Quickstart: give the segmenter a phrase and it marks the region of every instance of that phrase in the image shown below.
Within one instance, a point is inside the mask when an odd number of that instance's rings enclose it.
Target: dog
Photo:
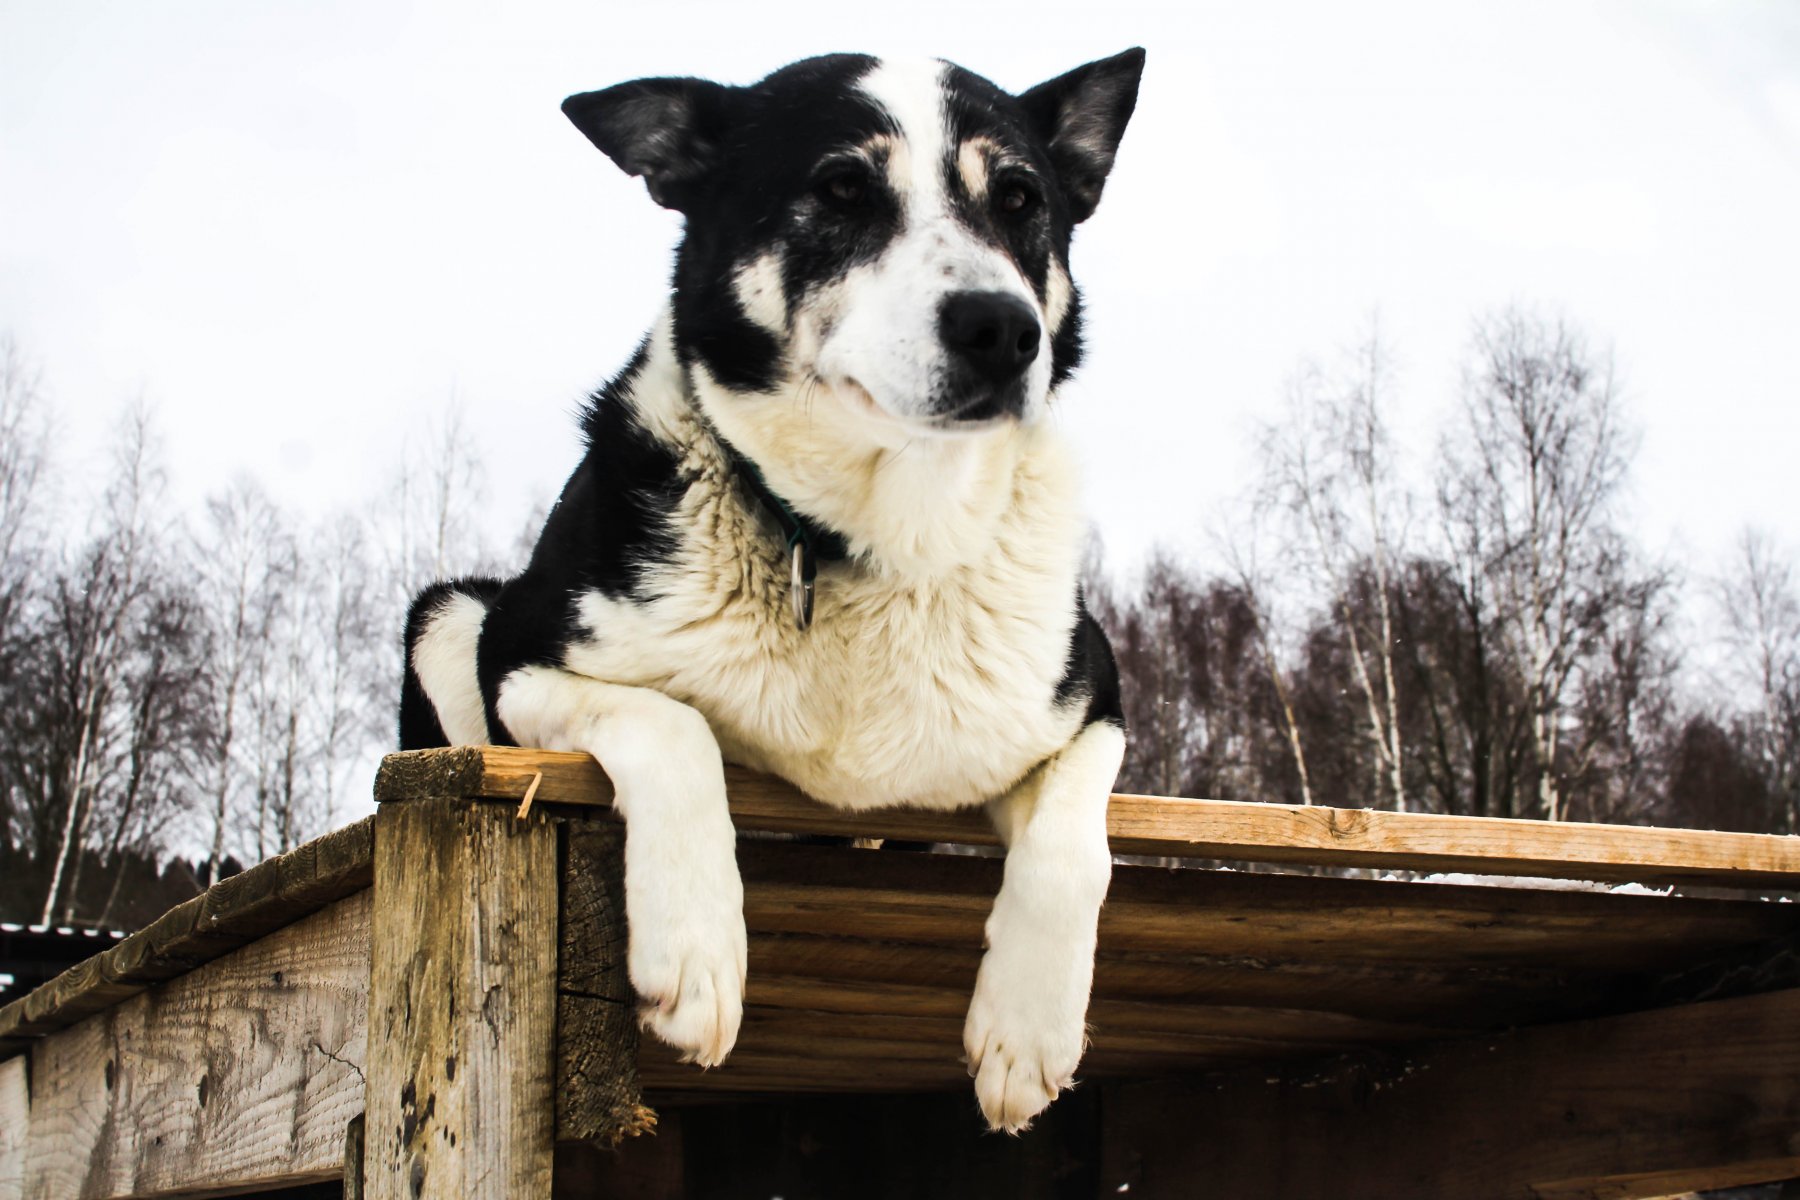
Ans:
[[[838,808],[986,806],[1008,854],[963,1035],[978,1098],[990,1127],[1016,1133],[1069,1085],[1083,1052],[1097,922],[1112,868],[1104,818],[1125,745],[1119,686],[1110,645],[1084,605],[1077,575],[1085,534],[1072,451],[1047,412],[1082,356],[1080,297],[1068,271],[1072,229],[1094,213],[1136,100],[1145,53],[1137,48],[1078,68],[1016,96],[950,63],[833,55],[798,61],[745,88],[686,78],[649,78],[569,97],[562,110],[595,146],[685,220],[669,304],[626,368],[593,396],[582,418],[587,447],[520,576],[437,583],[417,597],[407,619],[400,745],[515,744],[592,754],[613,781],[625,828],[628,965],[645,1026],[702,1067],[722,1062],[739,1034],[747,937],[722,762],[768,771]]]

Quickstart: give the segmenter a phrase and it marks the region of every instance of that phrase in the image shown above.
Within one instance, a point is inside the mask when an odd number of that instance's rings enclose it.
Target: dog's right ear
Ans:
[[[707,80],[683,78],[653,78],[629,82],[598,91],[572,95],[562,103],[562,110],[582,133],[629,175],[643,177],[651,197],[662,206],[685,212],[703,180],[717,162],[727,121],[730,88]]]

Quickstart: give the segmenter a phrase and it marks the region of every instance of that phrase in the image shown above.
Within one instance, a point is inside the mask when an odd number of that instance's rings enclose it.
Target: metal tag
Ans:
[[[811,624],[814,600],[814,583],[805,579],[804,558],[807,548],[803,542],[796,541],[792,548],[791,562],[790,595],[792,609],[798,630],[806,631]]]

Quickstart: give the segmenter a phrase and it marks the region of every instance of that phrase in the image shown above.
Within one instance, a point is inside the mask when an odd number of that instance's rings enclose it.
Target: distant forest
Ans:
[[[1296,371],[1280,415],[1258,431],[1256,487],[1210,529],[1219,571],[1205,573],[1161,555],[1129,591],[1094,567],[1089,595],[1120,656],[1130,737],[1121,791],[1504,817],[1675,825],[1756,832],[1800,833],[1800,610],[1790,554],[1762,533],[1746,529],[1719,575],[1691,573],[1649,554],[1633,539],[1623,494],[1637,440],[1615,383],[1612,360],[1566,321],[1511,309],[1477,320],[1461,368],[1460,394],[1445,398],[1431,472],[1402,463],[1390,425],[1393,359],[1376,326],[1343,362]]]
[[[1635,543],[1623,499],[1635,441],[1609,358],[1566,321],[1510,309],[1476,321],[1456,394],[1445,399],[1432,472],[1404,463],[1389,424],[1395,386],[1392,355],[1375,326],[1344,361],[1298,369],[1279,413],[1256,437],[1257,484],[1232,511],[1206,520],[1209,570],[1162,552],[1126,584],[1090,553],[1087,594],[1119,653],[1131,739],[1120,791],[1566,820],[1656,823],[1757,831],[1800,832],[1800,609],[1789,552],[1746,530],[1721,576],[1688,575]],[[482,539],[483,467],[453,413],[402,453],[361,507],[321,518],[284,512],[253,480],[238,481],[190,514],[170,505],[152,412],[126,407],[102,471],[58,460],[54,407],[24,348],[0,339],[0,920],[132,929],[243,864],[286,850],[338,823],[392,737],[403,607],[427,580],[521,561],[543,513],[521,514],[519,539],[496,555]]]

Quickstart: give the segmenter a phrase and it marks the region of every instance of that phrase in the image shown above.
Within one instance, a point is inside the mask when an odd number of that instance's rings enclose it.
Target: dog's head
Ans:
[[[681,360],[736,402],[830,404],[845,418],[905,434],[970,432],[1035,417],[1080,356],[1079,300],[1067,268],[1072,229],[1094,211],[1135,101],[1145,54],[1135,49],[1077,69],[1016,96],[955,65],[836,54],[795,63],[746,88],[693,79],[647,79],[570,97],[562,108],[586,136],[628,173],[643,177],[654,200],[685,215],[686,233],[676,268],[674,337]]]

